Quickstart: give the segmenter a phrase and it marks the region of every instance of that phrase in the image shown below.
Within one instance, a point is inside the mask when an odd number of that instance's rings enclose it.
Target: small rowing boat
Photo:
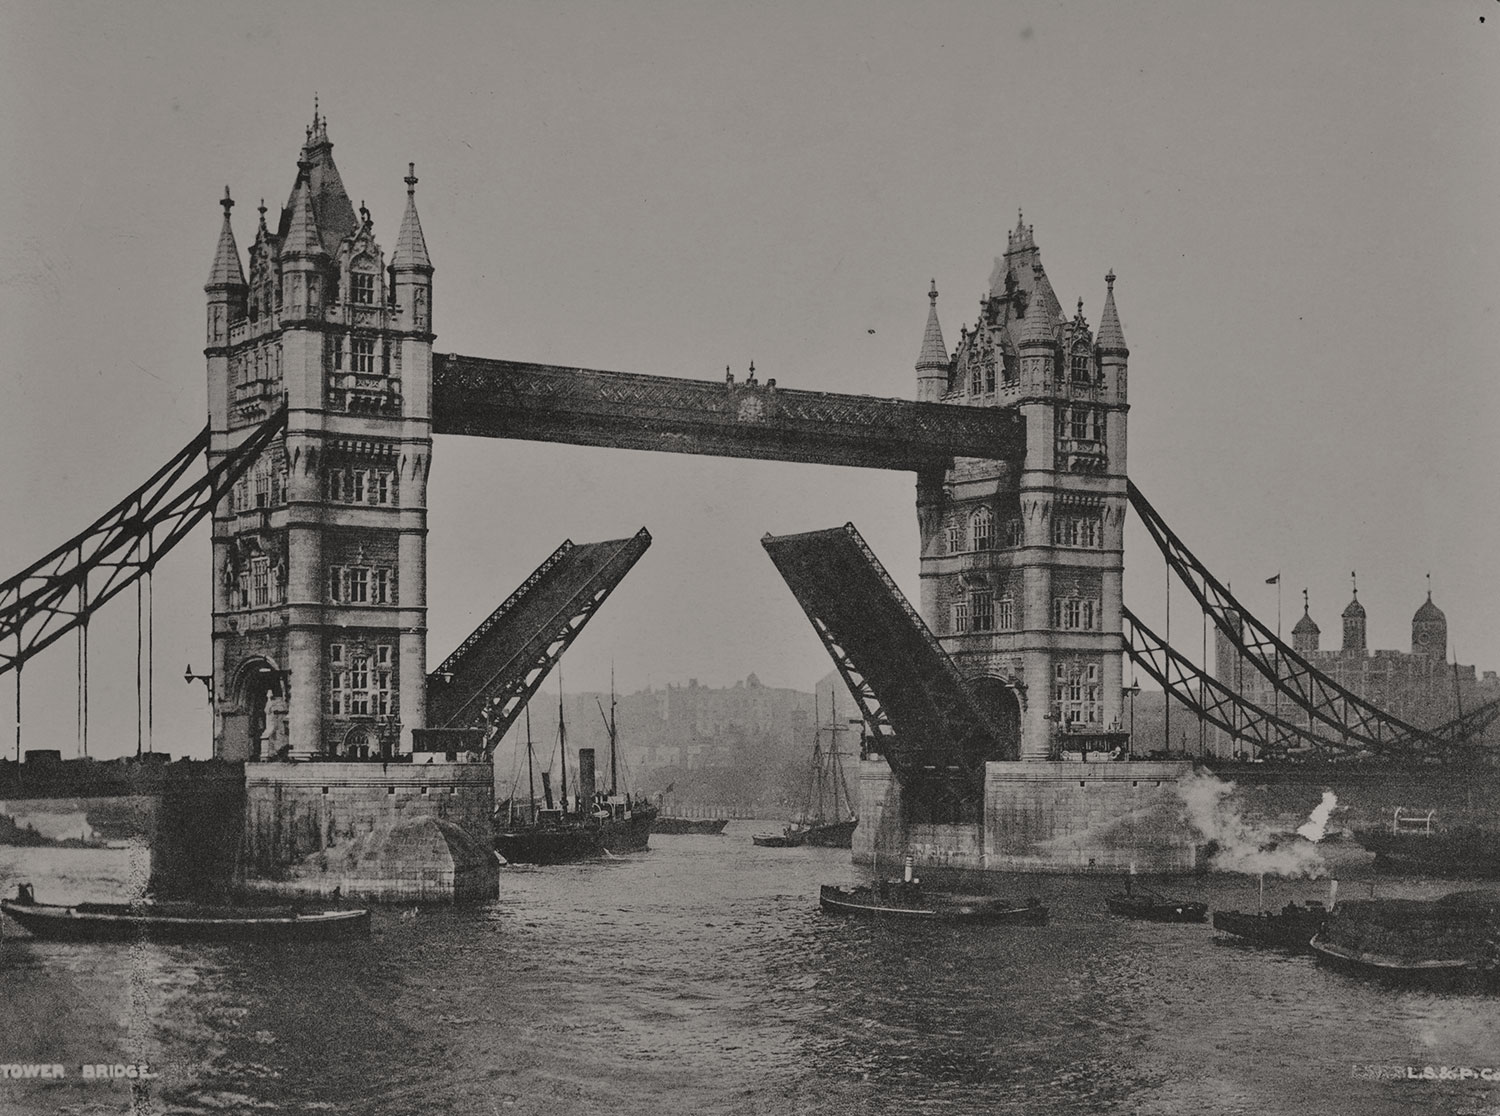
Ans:
[[[35,902],[30,884],[21,884],[14,899],[0,900],[0,909],[38,939],[84,941],[150,940],[155,941],[253,941],[262,942],[320,941],[369,936],[370,916],[368,909],[303,910],[295,907],[213,906],[188,903],[106,903],[48,904]]]

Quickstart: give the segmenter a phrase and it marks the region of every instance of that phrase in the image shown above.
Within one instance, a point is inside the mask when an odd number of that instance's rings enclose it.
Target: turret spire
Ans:
[[[309,182],[309,173],[313,164],[305,157],[298,162],[299,172],[297,183],[294,189],[288,214],[284,220],[285,228],[283,233],[282,254],[287,257],[302,256],[312,257],[325,254],[319,233],[318,223],[315,217]]]
[[[1113,296],[1113,286],[1116,277],[1112,270],[1105,277],[1107,288],[1106,298],[1101,316],[1097,339],[1097,343],[1100,351],[1129,355]]]
[[[238,288],[244,288],[246,284],[236,242],[233,234],[230,212],[235,204],[226,185],[224,196],[220,201],[224,214],[222,227],[206,289],[211,291]]]
[[[407,186],[408,199],[392,257],[392,268],[398,270],[425,270],[430,272],[432,268],[414,198],[415,188],[418,181],[414,171],[414,163],[409,163],[409,172],[404,181]]]
[[[934,278],[928,293],[930,303],[929,312],[919,357],[915,367],[918,372],[928,369],[947,369],[949,360],[936,309],[938,294]]]

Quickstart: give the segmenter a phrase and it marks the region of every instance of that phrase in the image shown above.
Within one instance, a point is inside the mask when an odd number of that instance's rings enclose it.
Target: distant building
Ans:
[[[1321,629],[1311,616],[1305,599],[1304,612],[1292,629],[1292,647],[1334,682],[1403,721],[1423,729],[1432,729],[1500,696],[1500,679],[1494,670],[1478,675],[1475,667],[1448,662],[1447,618],[1428,595],[1411,620],[1411,651],[1367,650],[1367,615],[1356,591],[1342,614],[1342,646],[1337,649],[1321,649]],[[1271,711],[1279,705],[1283,717],[1293,720],[1291,703],[1284,697],[1278,702],[1272,683],[1242,659],[1231,641],[1220,631],[1215,638],[1215,676],[1258,706]],[[1234,750],[1230,733],[1217,733],[1217,749],[1226,756]],[[1296,721],[1305,723],[1307,715],[1298,711]]]

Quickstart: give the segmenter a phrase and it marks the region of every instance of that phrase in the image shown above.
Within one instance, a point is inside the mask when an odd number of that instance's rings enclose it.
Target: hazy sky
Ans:
[[[367,202],[388,254],[395,241],[409,160],[435,272],[434,317],[440,351],[711,379],[748,365],[790,387],[911,397],[931,278],[951,348],[1022,208],[1060,299],[1097,321],[1109,269],[1131,354],[1130,473],[1187,543],[1270,621],[1280,569],[1289,627],[1306,585],[1329,646],[1356,568],[1373,646],[1406,649],[1428,570],[1461,662],[1500,668],[1498,354],[1500,5],[1478,1],[1183,4],[65,4],[0,1],[0,469],[0,571],[14,571],[88,523],[192,437],[204,422],[203,297],[227,182],[242,250],[253,237],[256,201],[284,202],[316,92],[350,196]],[[689,678],[724,686],[754,670],[767,684],[809,687],[830,664],[758,538],[853,521],[910,597],[917,597],[914,478],[900,474],[444,437],[437,445],[430,494],[430,662],[435,663],[566,536],[583,543],[650,529],[656,542],[567,657],[568,688],[605,688],[613,660],[622,691]],[[208,753],[203,689],[183,685],[182,666],[209,662],[209,543],[205,527],[163,564],[157,583],[157,749]],[[134,606],[130,595],[94,623],[93,752],[134,750]],[[73,639],[26,668],[26,745],[73,747]],[[1127,533],[1126,602],[1159,629],[1165,572],[1136,524]],[[1173,642],[1200,642],[1178,589]]]

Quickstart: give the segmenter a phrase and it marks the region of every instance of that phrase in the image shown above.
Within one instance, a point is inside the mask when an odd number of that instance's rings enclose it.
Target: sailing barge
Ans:
[[[829,725],[816,728],[808,791],[801,815],[787,824],[781,834],[757,834],[751,839],[756,846],[779,848],[808,846],[851,849],[853,833],[858,821],[842,765],[836,734],[848,730],[846,726],[838,725],[835,707],[834,719]],[[822,745],[822,735],[826,730],[832,738],[826,751]]]

